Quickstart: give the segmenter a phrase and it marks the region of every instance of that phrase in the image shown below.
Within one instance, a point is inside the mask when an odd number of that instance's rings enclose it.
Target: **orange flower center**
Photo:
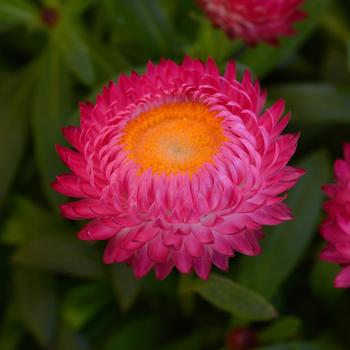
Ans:
[[[176,173],[187,173],[192,174],[198,170],[203,164],[212,162],[214,156],[218,151],[225,138],[221,124],[221,119],[216,116],[215,112],[211,112],[206,105],[198,103],[174,103],[163,105],[140,114],[126,125],[125,134],[122,139],[122,143],[130,158],[136,162],[140,167],[142,172],[150,168],[155,173],[163,173],[167,174]]]

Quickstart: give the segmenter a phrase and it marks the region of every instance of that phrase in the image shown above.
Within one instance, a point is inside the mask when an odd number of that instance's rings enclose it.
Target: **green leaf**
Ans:
[[[346,44],[346,48],[347,52],[346,51],[347,57],[347,62],[348,70],[350,73],[350,36]]]
[[[207,345],[203,339],[203,334],[202,332],[198,332],[190,335],[184,338],[178,339],[167,345],[162,347],[160,350],[179,350],[177,349],[186,350],[199,350],[203,349],[204,346]]]
[[[300,261],[313,236],[319,222],[323,197],[321,186],[328,181],[330,174],[330,161],[328,155],[321,150],[310,155],[296,165],[306,170],[307,172],[297,185],[291,192],[287,200],[287,205],[292,209],[295,219],[287,223],[269,229],[262,243],[263,251],[260,256],[254,257],[243,257],[240,263],[240,269],[238,279],[239,282],[269,298],[273,297],[280,287]]]
[[[59,331],[58,336],[55,342],[55,346],[52,348],[55,350],[86,350],[90,349],[89,343],[87,341],[81,334],[77,333],[74,332],[69,326],[62,322]]]
[[[188,52],[191,57],[195,57],[203,60],[207,60],[209,56],[218,62],[226,60],[229,56],[233,52],[242,45],[240,41],[234,41],[228,38],[224,32],[220,29],[213,27],[212,23],[208,20],[203,18],[197,18],[200,23],[196,39],[194,44],[189,48]]]
[[[142,48],[148,52],[156,52],[165,55],[176,52],[178,48],[177,38],[171,27],[170,23],[158,2],[153,0],[145,0],[141,1],[135,0],[104,0],[102,4],[105,10],[105,16],[109,19],[118,38],[123,39],[133,43],[132,48],[135,53],[135,46]]]
[[[18,245],[28,242],[37,237],[44,234],[49,231],[56,230],[60,228],[64,229],[68,227],[68,225],[65,221],[54,215],[45,209],[39,206],[34,202],[27,198],[18,196],[12,199],[9,206],[11,210],[9,218],[5,222],[4,226],[1,232],[0,239],[3,243]]]
[[[326,11],[331,0],[314,0],[305,2],[304,10],[308,13],[308,17],[296,25],[297,33],[290,37],[282,39],[280,44],[276,47],[268,46],[265,44],[261,44],[253,48],[247,50],[239,60],[251,68],[256,75],[260,77],[267,74],[296,50],[310,35],[317,26],[322,16]]]
[[[20,268],[16,268],[14,274],[14,292],[16,304],[19,314],[21,320],[25,326],[35,338],[42,347],[47,346],[51,341],[56,330],[57,312],[57,304],[54,284],[52,278],[48,274],[30,269]]]
[[[61,23],[54,36],[54,43],[59,49],[62,56],[63,60],[67,67],[80,81],[89,86],[93,85],[95,78],[94,68],[91,61],[89,51],[83,36],[82,31],[77,25],[73,24],[73,20],[66,20]]]
[[[99,255],[95,249],[84,242],[80,241],[70,232],[58,232],[56,233],[47,233],[32,240],[18,249],[15,254],[13,261],[17,264],[24,265],[36,268],[79,277],[91,279],[100,279],[104,278],[104,269]]]
[[[1,26],[5,24],[8,26],[23,24],[32,24],[36,23],[39,17],[38,10],[31,2],[23,0],[0,0],[0,18]]]
[[[319,254],[317,254],[311,273],[310,285],[314,295],[318,296],[322,301],[332,307],[336,305],[336,301],[338,301],[341,297],[345,296],[345,290],[341,289],[334,288],[334,281],[337,274],[340,270],[340,267],[337,265],[322,261],[319,258]]]
[[[111,266],[110,273],[110,280],[114,289],[117,300],[120,307],[124,312],[129,309],[135,301],[141,289],[142,284],[142,280],[136,278],[130,268],[124,264],[116,264]]]
[[[304,342],[289,342],[291,343],[286,343],[273,345],[267,346],[259,347],[255,350],[321,350],[316,346],[310,343]]]
[[[79,330],[83,327],[98,313],[107,305],[110,300],[110,296],[108,288],[103,284],[83,284],[85,285],[80,285],[70,290],[66,296],[62,306],[63,318],[66,323],[74,330]]]
[[[332,327],[328,329],[326,330],[328,331],[324,331],[319,334],[317,338],[312,341],[312,345],[316,346],[315,347],[315,350],[347,350],[347,347],[343,348],[345,347],[341,344],[342,340],[340,336],[339,338],[339,333],[335,332],[334,333],[335,326],[333,330]]]
[[[129,350],[152,350],[157,349],[157,340],[161,332],[161,325],[159,319],[153,316],[148,316],[146,317],[138,318],[128,323],[109,338],[106,344],[103,348],[103,350],[114,350],[118,349]]]
[[[220,326],[216,329],[210,325],[203,326],[203,324],[199,329],[191,332],[187,335],[181,338],[177,337],[171,341],[167,344],[161,347],[159,350],[179,350],[177,349],[186,350],[194,350],[211,349],[218,344],[219,340],[221,343],[223,335]]]
[[[286,100],[288,108],[290,108],[293,112],[293,120],[302,122],[323,123],[333,123],[337,122],[342,123],[350,123],[350,89],[346,87],[343,87],[326,83],[305,83],[291,83],[274,86],[269,90],[269,96],[274,99],[282,97]]]
[[[71,89],[71,84],[66,70],[63,66],[58,52],[57,47],[51,45],[46,50],[40,61],[40,70],[38,80],[35,89],[32,125],[34,134],[35,150],[35,155],[43,186],[48,198],[55,206],[62,201],[62,197],[53,191],[50,185],[58,174],[68,170],[63,165],[55,151],[55,144],[64,142],[61,130],[70,116],[71,102],[70,100],[72,96]]]
[[[340,13],[339,9],[335,5],[330,9],[333,11],[328,11],[326,15],[322,19],[322,23],[323,27],[337,39],[342,43],[346,45],[349,41],[350,37],[350,30],[347,24],[347,18]]]
[[[63,4],[64,8],[64,12],[68,13],[71,15],[80,15],[91,7],[96,4],[96,0],[70,0]]]
[[[18,347],[20,342],[23,335],[23,330],[21,325],[16,314],[15,305],[13,301],[6,306],[6,309],[4,315],[4,319],[1,325],[0,332],[0,350],[16,350]]]
[[[216,307],[222,310],[233,314],[247,320],[254,320],[259,321],[272,319],[276,317],[277,313],[274,307],[270,304],[262,297],[254,292],[236,283],[229,279],[213,273],[208,281],[195,280],[190,288],[199,294]]]
[[[2,106],[0,110],[0,162],[1,166],[0,179],[0,207],[4,203],[7,193],[16,173],[20,161],[24,151],[27,137],[28,107],[34,82],[34,67],[29,67],[31,68],[11,77],[1,77],[2,83],[0,90],[0,105]]]
[[[301,321],[299,318],[292,316],[288,316],[275,321],[270,326],[265,329],[259,334],[259,338],[260,342],[265,343],[270,343],[274,342],[287,340],[289,339],[299,337],[302,326]]]
[[[95,65],[100,77],[104,80],[113,80],[117,78],[117,74],[121,72],[125,72],[126,70],[130,71],[130,66],[122,55],[120,51],[113,47],[108,46],[103,44],[97,39],[91,36],[90,36],[87,44],[90,56]],[[95,98],[96,94],[92,97]]]

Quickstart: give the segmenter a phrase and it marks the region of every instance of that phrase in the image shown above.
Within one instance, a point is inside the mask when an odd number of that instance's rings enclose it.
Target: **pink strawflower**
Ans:
[[[175,267],[184,274],[194,270],[203,280],[208,277],[212,263],[222,270],[228,270],[229,258],[239,252],[248,255],[260,254],[259,240],[262,236],[262,225],[276,225],[292,218],[290,211],[283,202],[285,191],[291,188],[303,174],[302,170],[286,165],[295,152],[298,136],[294,134],[280,135],[290,119],[289,114],[282,118],[285,105],[281,99],[263,113],[266,94],[260,90],[259,84],[252,81],[249,73],[245,73],[242,82],[237,81],[234,63],[228,63],[225,74],[221,76],[215,63],[211,60],[205,63],[187,57],[180,66],[169,60],[162,60],[159,66],[149,63],[145,74],[122,75],[117,83],[111,82],[97,98],[96,104],[81,104],[81,126],[64,128],[64,135],[75,150],[57,145],[58,154],[73,173],[57,177],[53,186],[56,191],[81,200],[61,206],[62,214],[69,219],[93,219],[77,234],[81,240],[109,240],[104,255],[104,263],[125,262],[131,265],[136,276],[142,277],[154,267],[157,278],[164,279]]]
[[[343,267],[341,271],[337,276],[335,280],[335,287],[340,288],[346,288],[350,287],[350,144],[345,144],[344,150],[345,159],[336,160],[334,164],[334,169],[336,181],[335,184],[329,184],[322,187],[329,198],[324,205],[324,209],[327,213],[327,217],[321,228],[321,234],[328,242],[327,246],[321,254],[321,258],[326,261],[339,264]]]
[[[229,37],[240,38],[250,44],[255,44],[259,42],[267,42],[276,46],[280,37],[294,34],[293,24],[298,21],[304,18],[306,14],[300,10],[300,6],[305,0],[197,0],[200,6],[215,25],[223,29]]]

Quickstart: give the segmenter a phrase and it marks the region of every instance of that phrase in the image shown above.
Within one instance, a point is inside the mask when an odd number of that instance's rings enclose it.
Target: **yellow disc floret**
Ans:
[[[217,117],[215,112],[210,111],[206,105],[198,103],[173,103],[171,104],[165,104],[142,113],[132,120],[126,125],[125,132],[121,142],[128,153],[129,158],[135,161],[140,167],[142,172],[149,169],[158,174],[185,173],[193,174],[204,164],[212,161],[214,156],[218,151],[222,143],[225,139],[221,124],[221,118]]]

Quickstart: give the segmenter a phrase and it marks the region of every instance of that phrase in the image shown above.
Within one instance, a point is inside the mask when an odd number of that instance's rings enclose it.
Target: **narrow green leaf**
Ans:
[[[71,92],[71,83],[66,71],[61,62],[57,47],[51,45],[48,47],[40,61],[40,72],[35,90],[32,125],[34,134],[35,148],[35,156],[38,165],[43,186],[48,198],[55,206],[62,201],[62,197],[53,191],[50,185],[54,180],[57,175],[67,170],[57,155],[55,149],[55,144],[64,142],[61,130],[65,124],[70,115],[72,93]]]
[[[339,9],[336,5],[331,8],[331,11],[327,11],[327,15],[326,13],[322,18],[322,24],[324,28],[336,38],[342,42],[342,43],[346,43],[349,39],[350,33],[350,31],[348,27],[346,18],[341,14]]]
[[[90,36],[88,41],[86,39],[90,57],[96,67],[97,72],[99,76],[103,80],[113,80],[117,78],[117,74],[121,72],[130,71],[130,66],[121,53],[119,49],[102,44],[99,40],[95,38]]]
[[[32,334],[41,346],[47,346],[51,341],[56,330],[57,312],[57,304],[54,284],[51,276],[45,273],[34,270],[22,268],[16,268],[14,274],[14,292],[16,304],[21,320],[25,326]]]
[[[49,233],[40,236],[21,246],[16,252],[13,261],[17,264],[38,268],[39,269],[52,271],[77,277],[92,279],[100,279],[104,278],[104,269],[101,262],[101,258],[93,246],[88,246],[85,242],[79,241],[74,235],[69,232],[60,232],[58,233]]]
[[[259,334],[259,338],[260,342],[265,343],[269,343],[281,341],[285,341],[290,339],[298,337],[300,334],[301,328],[302,326],[301,321],[299,318],[292,316],[288,316],[275,321],[270,326],[265,329]]]
[[[350,36],[346,44],[346,48],[347,60],[348,71],[350,72]]]
[[[292,221],[267,230],[266,236],[262,243],[263,251],[260,256],[254,257],[243,257],[240,263],[240,272],[237,280],[244,285],[255,290],[268,298],[272,298],[282,284],[297,265],[302,257],[315,232],[320,218],[321,208],[323,197],[321,186],[328,181],[330,174],[330,160],[327,154],[321,150],[308,156],[304,160],[297,164],[301,168],[306,169],[307,173],[300,181],[298,185],[291,192],[287,200],[287,205],[292,209],[295,219]]]
[[[198,30],[197,37],[193,45],[189,48],[188,52],[190,56],[205,60],[211,57],[219,63],[226,60],[229,56],[236,49],[242,45],[240,41],[234,41],[228,38],[224,32],[220,29],[213,27],[212,23],[208,20],[202,17],[197,19],[200,21]]]
[[[334,288],[334,280],[337,274],[340,270],[340,267],[335,264],[328,263],[320,260],[319,258],[319,254],[317,254],[311,273],[310,286],[315,296],[316,296],[331,307],[337,306],[336,300],[337,302],[341,297],[345,296],[345,289],[338,289]]]
[[[7,305],[4,315],[4,318],[0,328],[0,350],[16,350],[18,347],[20,342],[23,335],[23,328],[20,323],[18,319],[16,310],[15,305],[13,301]]]
[[[306,83],[290,83],[281,85],[273,86],[269,90],[269,96],[272,98],[278,98],[283,97],[287,102],[288,107],[293,111],[293,120],[302,122],[323,123],[333,123],[337,122],[342,123],[350,123],[350,88],[325,83]]]
[[[141,289],[142,284],[142,280],[136,278],[133,273],[131,269],[127,266],[123,264],[116,264],[111,266],[110,275],[110,280],[114,289],[117,300],[121,309],[124,311],[128,310],[132,305],[136,299]]]
[[[70,290],[66,296],[62,306],[63,318],[66,323],[74,330],[79,330],[83,327],[99,312],[107,305],[110,299],[109,289],[103,284],[83,284],[85,285],[80,285]]]
[[[64,12],[68,13],[71,15],[80,15],[91,7],[96,4],[97,0],[70,0],[66,2],[65,2],[63,6],[64,6]]]
[[[229,279],[213,273],[208,281],[203,281],[195,280],[191,288],[216,307],[222,310],[233,314],[239,317],[249,320],[269,320],[276,317],[277,313],[274,307],[262,297],[254,292],[236,283]]]
[[[42,235],[49,231],[56,230],[60,228],[67,229],[68,225],[65,221],[54,215],[45,209],[39,206],[34,202],[27,198],[18,196],[13,198],[9,206],[11,208],[10,217],[6,220],[0,235],[0,240],[8,244],[19,245],[30,241],[37,236]]]
[[[0,179],[0,207],[3,204],[10,186],[16,173],[26,143],[27,133],[27,126],[29,114],[28,111],[28,105],[30,101],[31,93],[34,82],[34,67],[13,76],[12,78],[1,77],[2,81],[0,92],[0,105],[2,106],[0,110],[0,162],[1,166]]]
[[[60,26],[55,34],[54,41],[57,46],[68,69],[72,71],[80,81],[89,86],[93,85],[95,78],[94,68],[90,58],[90,54],[82,33],[82,29],[78,29],[78,25],[73,24],[73,20],[67,21],[61,23]]]
[[[329,0],[315,0],[311,1],[306,1],[304,8],[308,14],[308,18],[297,24],[296,27],[297,33],[290,37],[282,39],[278,47],[272,47],[265,44],[261,44],[253,48],[248,49],[238,60],[250,67],[255,74],[260,77],[268,73],[284,60],[298,48],[310,35],[317,26],[322,16],[326,11],[328,6],[331,1]]]
[[[31,2],[23,0],[0,0],[0,19],[1,25],[5,24],[9,25],[30,24],[34,24],[39,17],[37,8]]]
[[[119,38],[128,38],[128,41],[134,42],[133,49],[137,45],[150,52],[157,52],[166,55],[175,52],[178,48],[176,35],[172,29],[171,25],[162,8],[157,1],[149,0],[138,1],[138,0],[106,0],[102,3],[105,8],[105,12]]]

